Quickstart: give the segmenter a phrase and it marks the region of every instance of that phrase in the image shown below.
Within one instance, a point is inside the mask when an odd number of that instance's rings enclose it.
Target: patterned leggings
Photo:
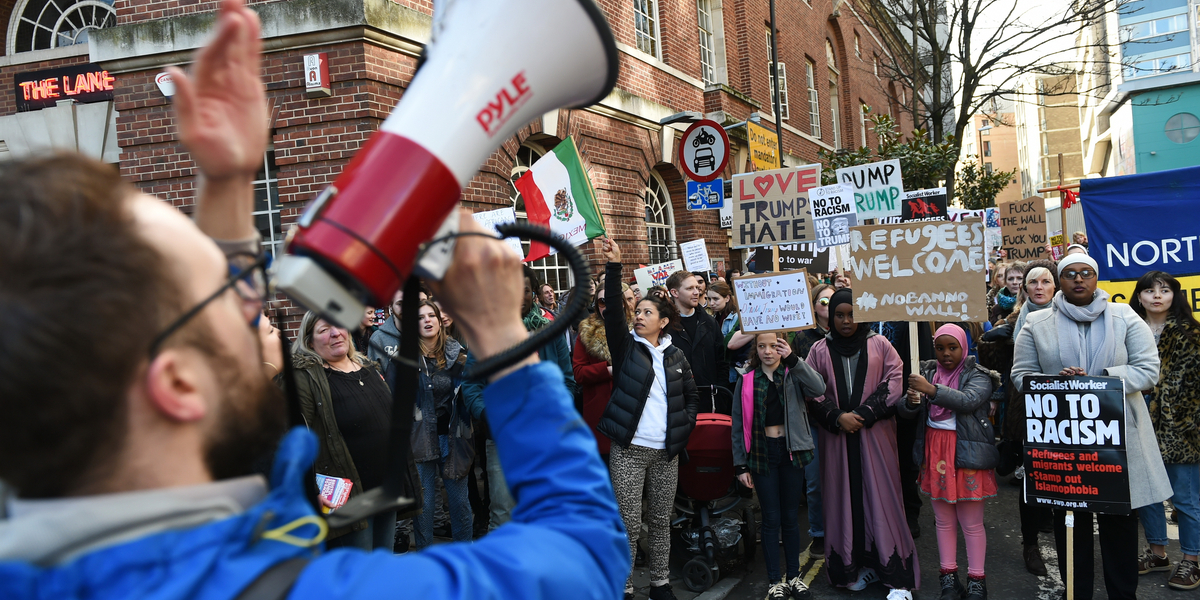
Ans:
[[[612,444],[609,465],[614,491],[628,534],[631,560],[636,559],[636,549],[641,527],[643,486],[648,485],[649,505],[646,512],[649,534],[649,561],[651,586],[660,586],[669,583],[670,525],[678,477],[678,456],[668,461],[666,449],[653,449],[635,445],[623,449],[617,444]],[[632,590],[632,573],[626,584],[626,590]]]

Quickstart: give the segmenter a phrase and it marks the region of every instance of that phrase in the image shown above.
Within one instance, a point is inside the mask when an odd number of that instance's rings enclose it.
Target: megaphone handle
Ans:
[[[567,259],[575,280],[575,287],[569,303],[551,324],[515,346],[478,362],[465,377],[476,379],[483,379],[520,361],[565,332],[585,309],[591,297],[583,286],[588,279],[587,264],[581,253],[567,241],[555,238],[548,229],[530,224],[510,223],[496,226],[501,238],[512,237],[522,237],[542,242],[554,248]]]

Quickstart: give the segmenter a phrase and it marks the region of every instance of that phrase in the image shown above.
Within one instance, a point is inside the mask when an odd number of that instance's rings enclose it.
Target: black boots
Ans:
[[[939,600],[962,600],[966,592],[958,577],[957,571],[948,573],[942,573],[939,578],[941,591]]]
[[[985,580],[984,578],[980,578],[968,577],[966,600],[987,600],[987,592]]]
[[[1023,548],[1023,556],[1026,568],[1030,573],[1039,576],[1047,576],[1047,570],[1041,554],[1040,546],[1036,544],[1026,544]]]

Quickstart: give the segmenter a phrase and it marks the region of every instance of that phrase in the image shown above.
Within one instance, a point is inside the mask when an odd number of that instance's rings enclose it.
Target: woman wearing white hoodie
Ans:
[[[690,367],[682,350],[671,345],[669,331],[679,320],[672,303],[650,294],[635,305],[633,330],[629,332],[624,311],[610,310],[604,313],[606,336],[612,360],[613,386],[612,395],[597,427],[598,431],[612,440],[609,465],[615,494],[628,532],[631,559],[635,557],[641,524],[643,487],[648,485],[649,503],[646,513],[649,529],[650,600],[675,600],[669,581],[670,524],[678,476],[678,455],[684,450],[695,423],[698,406],[697,390]],[[608,238],[600,238],[596,245],[606,260],[605,295],[610,298],[621,297],[621,255],[618,245]],[[626,582],[626,599],[633,597],[632,579]]]

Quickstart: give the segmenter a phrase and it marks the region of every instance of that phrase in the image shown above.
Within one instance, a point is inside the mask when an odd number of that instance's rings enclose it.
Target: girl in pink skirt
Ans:
[[[935,515],[940,561],[941,600],[987,600],[984,568],[986,543],[983,521],[984,499],[995,496],[997,491],[994,469],[1000,459],[994,444],[994,430],[989,418],[989,398],[1000,381],[999,374],[976,364],[975,359],[967,354],[967,332],[957,324],[946,324],[934,333],[935,360],[922,362],[919,374],[910,374],[907,400],[898,409],[902,416],[916,418],[925,426],[918,429],[913,458],[920,466],[920,489],[930,496]],[[958,577],[956,525],[961,526],[967,547],[968,581],[965,590]]]

